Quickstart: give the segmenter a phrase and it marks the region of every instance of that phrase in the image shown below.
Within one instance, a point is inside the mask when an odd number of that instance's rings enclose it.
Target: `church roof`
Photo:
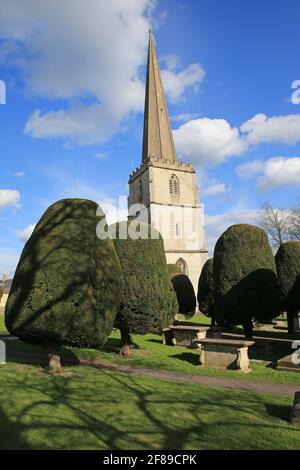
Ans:
[[[151,30],[149,33],[149,41],[148,56],[145,100],[143,141],[142,162],[146,161],[148,158],[172,163],[176,163],[176,154],[170,122],[165,96],[162,84],[159,66],[156,54],[153,36]]]

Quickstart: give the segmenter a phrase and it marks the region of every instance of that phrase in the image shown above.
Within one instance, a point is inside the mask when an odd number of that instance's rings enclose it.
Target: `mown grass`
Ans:
[[[0,367],[0,449],[179,449],[300,449],[300,430],[288,423],[290,398],[190,385],[132,376],[80,366],[66,368],[64,376],[50,376],[37,366],[10,363]]]
[[[4,308],[0,307],[0,335],[3,334],[7,334],[7,332],[4,322],[4,314],[3,309]]]
[[[63,357],[74,359],[78,358],[91,359],[97,359],[109,361],[115,364],[127,364],[138,367],[150,368],[156,370],[207,376],[211,376],[230,377],[248,381],[263,381],[272,383],[297,385],[300,381],[300,373],[277,371],[269,362],[265,361],[259,362],[251,361],[250,365],[252,369],[251,374],[245,374],[230,370],[202,369],[199,365],[199,353],[197,350],[180,347],[164,346],[159,335],[149,334],[144,336],[138,335],[133,335],[134,346],[133,353],[131,357],[125,359],[120,357],[118,354],[120,346],[120,336],[119,331],[114,330],[106,344],[98,350],[92,349],[63,348]],[[15,340],[7,343],[7,361],[18,361],[21,363],[26,363],[41,362],[39,358],[36,362],[32,357],[22,356],[22,351],[43,352],[41,347],[28,345],[21,341]],[[9,352],[13,350],[19,350],[20,354],[18,358]],[[282,354],[283,355],[290,353],[288,344]],[[203,323],[208,321],[205,316],[199,319]]]

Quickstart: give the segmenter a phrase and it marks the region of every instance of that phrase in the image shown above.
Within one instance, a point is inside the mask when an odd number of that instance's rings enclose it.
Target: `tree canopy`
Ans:
[[[28,342],[58,347],[63,344],[81,347],[97,347],[104,344],[112,330],[122,291],[122,274],[120,264],[111,239],[101,240],[96,236],[96,227],[99,219],[96,215],[97,203],[83,199],[64,199],[50,206],[39,221],[24,248],[15,273],[5,311],[5,321],[8,331]]]
[[[218,240],[214,251],[213,270],[214,287],[216,306],[216,318],[219,323],[223,321],[235,324],[243,324],[246,336],[252,336],[252,319],[261,322],[277,317],[280,310],[280,288],[277,276],[275,262],[265,231],[259,227],[245,224],[240,224],[229,227]]]
[[[125,355],[129,353],[130,334],[143,334],[158,331],[172,323],[178,310],[178,306],[168,273],[162,237],[152,226],[135,221],[121,222],[110,227],[110,231],[116,236],[114,242],[116,251],[120,260],[124,277],[124,289],[121,304],[115,322],[115,326],[120,329],[122,336],[122,346],[121,353]],[[148,238],[125,236],[128,231],[132,233],[143,232]]]

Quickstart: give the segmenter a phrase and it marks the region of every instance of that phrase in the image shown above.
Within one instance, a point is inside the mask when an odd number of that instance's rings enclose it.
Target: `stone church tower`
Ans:
[[[142,163],[130,176],[128,206],[129,204],[129,218],[142,220],[153,225],[163,236],[167,263],[177,264],[184,273],[188,275],[192,282],[196,292],[199,275],[203,265],[207,258],[207,252],[205,245],[203,209],[199,202],[199,191],[197,186],[195,170],[191,164],[177,161],[172,132],[155,49],[153,37],[150,30],[145,100]]]

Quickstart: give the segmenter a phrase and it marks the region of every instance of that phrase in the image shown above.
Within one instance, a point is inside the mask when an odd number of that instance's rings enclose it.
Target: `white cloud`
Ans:
[[[165,65],[168,70],[174,71],[179,67],[181,62],[179,57],[175,55],[169,54],[170,55],[165,55],[160,58],[160,63],[161,61]]]
[[[255,209],[250,209],[234,208],[226,212],[221,214],[215,215],[211,215],[205,214],[205,220],[206,234],[207,244],[210,255],[214,254],[213,253],[214,247],[217,240],[228,227],[234,224],[245,223],[250,224],[257,225],[259,219],[260,211]]]
[[[225,185],[227,184],[220,182],[218,182],[216,181],[209,186],[204,189],[203,194],[205,196],[213,196],[230,192],[231,188],[231,187]]]
[[[255,160],[241,165],[236,168],[236,173],[243,179],[250,179],[257,176],[256,182],[257,188],[261,190],[272,190],[272,189],[284,186],[295,186],[300,187],[300,157],[276,157],[266,160]]]
[[[233,128],[225,119],[211,119],[206,117],[190,120],[182,125],[177,129],[173,130],[174,137],[178,153],[181,157],[189,159],[196,165],[209,166],[213,166],[221,164],[229,158],[241,155],[251,148],[262,143],[281,142],[292,146],[300,140],[300,115],[273,116],[269,118],[263,114],[258,114],[245,122],[238,128]],[[253,172],[259,172],[260,161],[255,162],[239,167],[238,171],[242,177],[247,177],[247,170],[251,176]],[[176,122],[180,121],[180,117]]]
[[[262,172],[264,167],[264,162],[259,160],[252,160],[254,161],[247,162],[238,166],[235,170],[235,171],[241,179],[250,179],[254,176]]]
[[[257,185],[258,189],[264,190],[268,190],[276,188],[283,186],[295,186],[300,187],[300,157],[290,158],[277,157],[265,161],[264,166],[263,175],[259,176],[257,180]]]
[[[241,154],[246,150],[246,145],[244,141],[240,136],[237,128],[232,128],[226,120],[222,119],[199,118],[188,122],[184,124],[177,129],[173,131],[175,141],[178,154],[181,155],[197,164],[213,166],[221,163],[231,156],[236,156]]]
[[[274,116],[269,118],[263,114],[258,114],[244,123],[240,128],[241,132],[246,133],[248,143],[252,145],[256,145],[263,142],[282,142],[290,145],[294,144],[300,140],[300,114],[294,114],[283,116]]]
[[[173,122],[184,123],[199,117],[199,113],[183,113],[179,114],[171,116],[171,119]]]
[[[87,8],[87,0],[53,0],[49,2],[6,0],[0,0],[0,33],[6,64],[21,70],[27,95],[66,100],[70,105],[48,112],[35,110],[26,124],[25,132],[35,138],[63,138],[72,143],[85,144],[101,143],[112,135],[132,112],[142,111],[144,103],[144,87],[140,67],[145,63],[149,22],[149,17],[154,23],[153,13],[157,4],[156,0],[89,0]],[[186,88],[197,85],[202,81],[204,73],[199,64],[193,64],[178,73],[170,69],[165,70],[165,79],[167,92],[171,99],[175,101],[181,98]],[[168,67],[174,67],[174,57],[168,56]],[[92,104],[87,107],[85,98],[92,99]]]
[[[85,143],[100,142],[111,135],[111,133],[130,112],[142,110],[144,99],[144,85],[139,76],[139,67],[145,63],[146,55],[148,23],[147,17],[149,9],[155,5],[155,0],[130,0],[125,2],[117,0],[89,0],[88,7],[86,0],[39,2],[35,0],[20,1],[16,0],[0,0],[0,37],[10,44],[9,50],[8,63],[20,69],[24,78],[27,94],[55,99],[78,100],[93,97],[96,103],[88,108],[83,116],[83,105],[73,106],[46,114],[35,112],[27,123],[26,131],[35,137],[60,137],[65,136],[75,142]]]
[[[2,209],[9,206],[13,206],[17,208],[19,207],[20,198],[20,194],[19,191],[10,189],[0,189],[0,209]]]
[[[95,158],[99,160],[105,160],[107,157],[108,159],[109,153],[107,152],[98,152],[95,154]]]
[[[33,225],[30,225],[25,228],[21,230],[16,232],[16,236],[22,240],[22,241],[26,242],[30,237],[35,227],[34,223]]]
[[[165,69],[161,70],[161,73],[164,89],[171,103],[175,103],[179,101],[183,98],[184,93],[188,87],[193,87],[195,91],[199,85],[203,82],[205,76],[205,72],[201,65],[197,63],[189,65],[187,68],[177,73],[174,68],[177,64],[169,63],[169,69]]]
[[[110,137],[115,126],[118,126],[118,119],[113,116],[109,116],[109,113],[104,109],[102,105],[96,105],[86,106],[80,105],[78,106],[69,108],[68,110],[62,110],[49,112],[43,115],[38,109],[32,114],[26,124],[24,132],[36,138],[62,138],[80,145],[100,143]]]

